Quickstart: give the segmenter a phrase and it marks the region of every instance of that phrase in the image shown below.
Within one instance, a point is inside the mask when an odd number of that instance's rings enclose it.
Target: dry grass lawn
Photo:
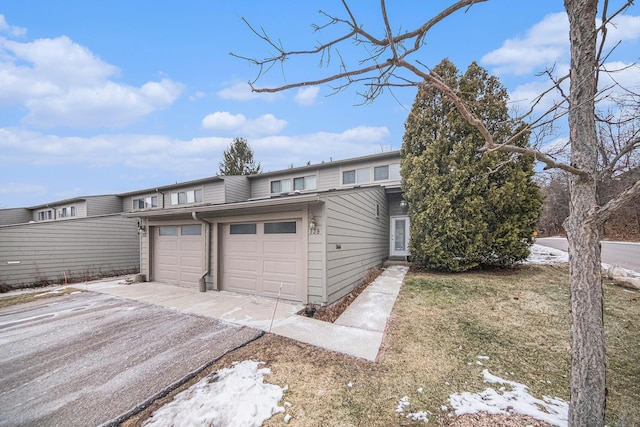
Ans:
[[[482,382],[482,370],[487,368],[492,374],[528,385],[532,394],[540,399],[543,395],[556,396],[568,400],[570,361],[568,272],[566,268],[531,266],[516,271],[455,274],[410,273],[407,277],[395,306],[379,362],[372,363],[321,349],[269,334],[223,357],[201,376],[243,360],[262,360],[273,373],[266,378],[268,382],[289,387],[283,400],[292,404],[286,411],[293,417],[289,426],[386,426],[425,425],[397,414],[395,410],[402,396],[409,396],[411,405],[405,412],[429,411],[429,425],[468,426],[542,426],[547,424],[521,416],[502,416],[470,415],[456,418],[441,409],[452,393],[466,391],[477,392],[493,386]],[[607,283],[605,287],[605,309],[608,352],[608,408],[607,425],[612,426],[640,426],[640,410],[636,402],[640,399],[640,294]],[[140,425],[153,410],[173,397],[169,396],[124,424],[129,426]],[[264,426],[283,426],[284,414],[278,414],[266,422]],[[478,355],[489,356],[488,360],[478,359]]]

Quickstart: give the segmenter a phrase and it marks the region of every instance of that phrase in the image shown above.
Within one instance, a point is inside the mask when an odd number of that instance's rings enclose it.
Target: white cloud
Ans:
[[[521,75],[544,69],[559,64],[565,64],[569,62],[569,23],[565,12],[560,12],[547,15],[544,19],[527,30],[523,38],[518,37],[506,40],[501,47],[486,54],[481,59],[482,63],[494,67],[493,72],[499,74],[509,74]],[[607,27],[606,49],[611,49],[620,41],[634,40],[640,37],[640,16],[619,15]]]
[[[299,88],[294,98],[296,103],[303,106],[307,106],[315,104],[320,88],[317,86],[312,86],[310,87]]]
[[[68,126],[73,127],[105,127],[124,126],[173,103],[179,96],[183,89],[181,84],[165,78],[158,82],[148,82],[139,87],[116,83],[110,79],[119,73],[118,68],[103,61],[86,48],[74,42],[65,36],[52,39],[40,39],[26,43],[0,38],[0,104],[21,104],[29,111],[24,119],[25,123],[40,127]]]
[[[205,93],[201,91],[198,91],[188,97],[191,102],[204,97],[207,95]]]
[[[389,136],[389,130],[385,127],[376,127],[358,126],[339,133],[323,132],[291,136],[272,136],[248,140],[254,151],[256,160],[262,162],[264,170],[276,170],[285,168],[291,164],[295,166],[303,166],[309,161],[316,163],[333,160],[344,159],[381,152],[383,145],[386,151],[388,147],[385,141]]]
[[[254,119],[248,119],[242,114],[232,114],[228,112],[216,112],[206,116],[202,121],[202,127],[205,129],[226,132],[232,132],[250,135],[251,136],[272,134],[280,132],[288,123],[284,120],[278,119],[272,114],[268,114],[262,115]]]
[[[24,122],[40,127],[53,127],[61,125],[79,128],[100,127],[119,127],[132,123],[145,116],[172,103],[179,96],[182,86],[170,80],[165,79],[160,82],[154,82],[148,83],[139,88],[118,84],[108,81],[101,86],[71,88],[58,96],[51,97],[35,98],[24,103],[30,111],[25,118]]]
[[[252,92],[251,88],[247,82],[235,82],[231,86],[217,92],[217,95],[221,98],[227,100],[244,101],[248,101],[260,99],[270,101],[275,99],[280,95],[273,93],[262,93]]]
[[[236,114],[234,115],[228,112],[216,112],[206,116],[202,121],[202,128],[207,129],[221,131],[231,131],[239,129],[246,121],[246,117],[242,114]]]
[[[620,15],[615,18],[612,25],[608,26],[607,41],[610,47],[614,45],[619,41],[630,40],[636,39],[640,37],[640,16]]]
[[[541,22],[536,24],[527,31],[525,37],[506,40],[501,47],[481,57],[481,63],[496,67],[494,72],[500,74],[508,73],[519,74],[526,74],[540,67],[550,66],[559,61],[565,61],[568,54],[568,20],[565,12],[547,15]]]
[[[200,178],[215,175],[217,171],[217,164],[222,157],[222,153],[232,141],[232,137],[207,137],[182,140],[159,135],[129,134],[108,134],[89,137],[58,136],[16,128],[0,128],[0,166],[18,164],[25,168],[63,167],[68,169],[76,166],[113,169],[122,166],[135,169],[167,171],[171,174],[167,181]],[[378,153],[389,134],[387,127],[370,127],[361,126],[339,133],[322,132],[290,136],[270,136],[259,138],[250,138],[248,142],[254,151],[256,159],[268,170],[286,169],[290,163],[300,167],[309,161],[316,163]]]
[[[273,114],[266,114],[260,116],[255,119],[247,121],[241,130],[250,135],[263,135],[274,134],[279,132],[286,127],[288,121],[277,119]]]
[[[0,33],[5,33],[10,35],[14,37],[18,37],[26,35],[27,29],[19,27],[10,25],[7,23],[4,15],[0,14]]]

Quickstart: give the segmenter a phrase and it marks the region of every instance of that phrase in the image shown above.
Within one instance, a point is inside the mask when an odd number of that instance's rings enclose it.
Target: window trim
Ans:
[[[158,194],[153,194],[149,195],[138,196],[132,199],[132,209],[137,210],[154,208],[158,208]]]
[[[192,205],[202,203],[204,198],[204,193],[203,188],[192,188],[188,189],[182,189],[173,191],[170,193],[169,200],[171,206],[175,206]]]
[[[312,191],[317,190],[317,174],[311,174],[309,175],[302,175],[286,178],[275,179],[269,181],[269,188],[270,194],[284,194],[293,192],[297,192]],[[296,180],[302,180],[303,189],[296,189]],[[274,191],[274,183],[280,183],[280,191]],[[287,181],[289,189],[282,190],[282,183]],[[313,183],[313,186],[310,184]]]

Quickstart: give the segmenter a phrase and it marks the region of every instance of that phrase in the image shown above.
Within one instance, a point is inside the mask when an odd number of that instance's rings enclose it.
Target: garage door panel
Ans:
[[[223,226],[222,246],[221,251],[222,255],[221,282],[222,289],[274,297],[278,296],[282,282],[282,290],[280,294],[282,298],[300,301],[304,300],[303,251],[301,221],[297,220],[294,234],[289,231],[276,233],[272,228],[269,233],[264,234],[264,223],[258,221],[254,229],[255,234],[231,234],[229,225]],[[295,221],[286,220],[290,223]]]
[[[202,263],[199,258],[199,254],[194,254],[196,255],[186,256],[181,256],[180,260],[180,264],[183,268],[184,269],[190,267],[195,268],[195,271],[201,271],[201,265]]]
[[[232,274],[236,276],[243,273],[256,273],[258,270],[258,264],[257,260],[253,259],[247,259],[230,258],[226,259],[225,270],[227,273]]]
[[[177,250],[178,246],[178,240],[172,237],[159,237],[156,241],[156,249],[161,251],[166,250]]]
[[[246,236],[234,236],[234,239],[228,242],[228,244],[224,249],[229,253],[238,254],[242,254],[246,253],[251,254],[258,254],[258,244],[254,237],[253,239],[243,238]]]
[[[263,253],[266,254],[290,255],[296,255],[299,251],[298,246],[296,241],[286,240],[275,240],[273,241],[265,241],[263,245]]]
[[[272,274],[277,274],[294,278],[296,277],[298,269],[298,262],[295,260],[269,259],[265,259],[263,265],[263,271],[265,275]]]
[[[250,278],[246,276],[234,275],[225,276],[229,282],[234,285],[228,290],[238,291],[242,292],[243,291],[253,293],[255,292],[258,286],[257,279],[255,278]]]
[[[296,282],[289,282],[273,280],[263,279],[263,290],[264,294],[271,296],[278,296],[279,293],[281,297],[287,298],[287,296],[292,297],[296,295]],[[282,282],[282,288],[280,287]]]
[[[181,235],[182,227],[174,227],[176,235],[160,235],[158,226],[154,232],[153,251],[153,269],[152,276],[154,280],[165,283],[186,285],[194,287],[198,286],[199,280],[203,270],[204,236],[191,234]],[[186,229],[193,231],[193,226],[187,226]]]

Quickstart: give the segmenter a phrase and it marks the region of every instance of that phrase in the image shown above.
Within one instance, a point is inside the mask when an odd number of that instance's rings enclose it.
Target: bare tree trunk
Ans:
[[[596,92],[596,38],[595,19],[597,11],[597,0],[565,0],[570,26],[571,54],[571,78],[569,123],[572,152],[571,165],[587,175],[572,175],[570,182],[570,213],[565,223],[569,243],[572,327],[572,353],[571,398],[569,413],[569,426],[604,426],[606,381],[604,324],[603,317],[603,295],[601,271],[600,239],[596,214],[598,208],[596,183],[597,153],[597,139],[594,114],[594,99]]]

